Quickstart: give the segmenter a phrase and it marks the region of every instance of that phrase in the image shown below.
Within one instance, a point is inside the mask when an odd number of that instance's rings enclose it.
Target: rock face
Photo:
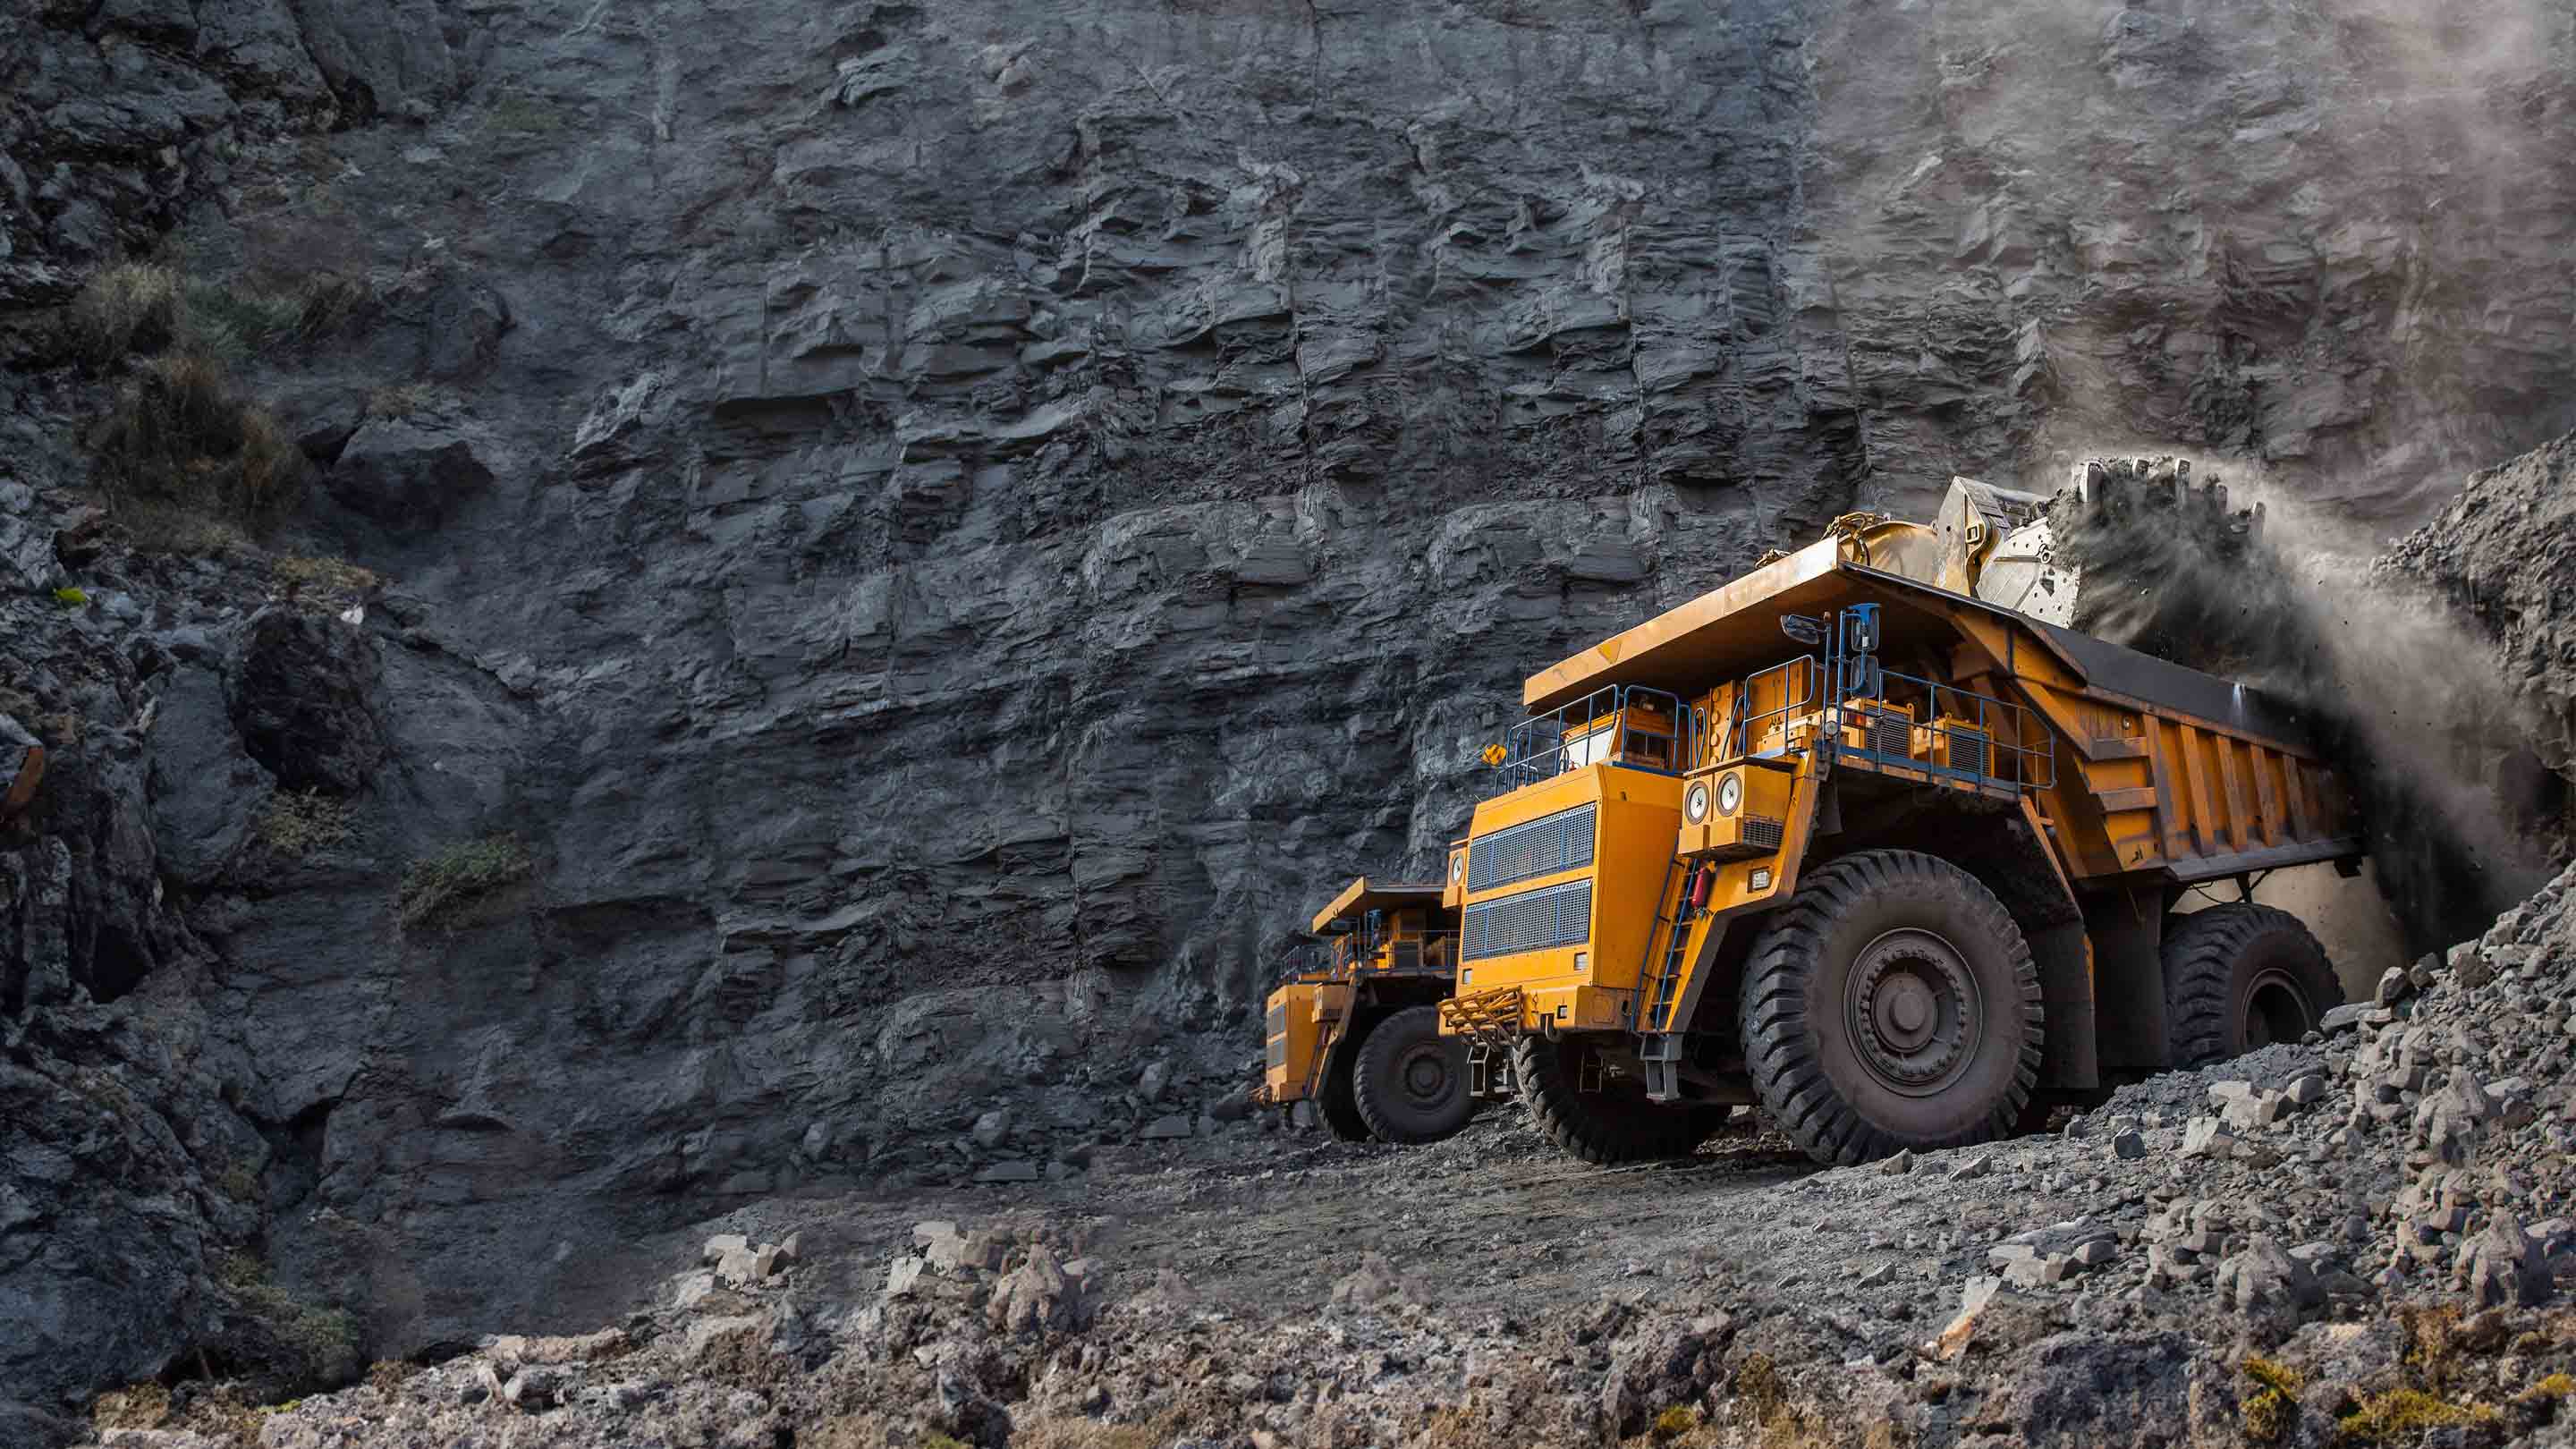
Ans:
[[[1523,674],[1717,582],[1852,505],[1919,507],[1957,470],[2009,481],[2116,435],[2260,454],[2284,490],[2374,520],[2418,517],[2447,478],[2576,422],[2565,346],[2576,179],[2564,25],[2509,4],[2464,54],[2397,7],[2329,28],[2297,8],[2041,15],[1770,0],[1745,6],[875,4],[144,0],[14,9],[0,28],[0,301],[58,303],[98,264],[169,236],[210,284],[325,270],[367,282],[349,322],[242,364],[323,473],[286,547],[343,554],[396,580],[376,599],[285,599],[256,564],[64,551],[84,473],[67,447],[104,395],[35,340],[0,443],[0,681],[86,728],[13,840],[9,1013],[63,1079],[159,1030],[207,1045],[135,1072],[202,1180],[240,1137],[264,1210],[198,1228],[369,1306],[380,1352],[427,1348],[536,1306],[581,1322],[580,1245],[810,1183],[966,1176],[994,1095],[1030,1087],[1009,1141],[1133,1133],[1169,1111],[1130,1092],[1138,1055],[1164,1055],[1194,1091],[1239,1066],[1272,949],[1338,875],[1421,865],[1458,830]],[[47,1362],[41,1396],[153,1370],[190,1332],[169,1308],[186,1250],[119,1300],[139,1336],[113,1363],[0,1336],[0,1363]],[[537,871],[431,930],[397,926],[400,881],[453,846],[507,832]],[[292,861],[260,854],[271,786],[342,803],[347,833]],[[75,1297],[79,1271],[0,1253],[7,1293]]]

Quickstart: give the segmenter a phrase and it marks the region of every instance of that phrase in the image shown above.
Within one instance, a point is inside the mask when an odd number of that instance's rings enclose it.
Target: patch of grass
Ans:
[[[487,130],[496,134],[530,138],[555,135],[565,130],[570,122],[563,109],[554,102],[513,89],[497,96],[485,112],[484,123]]]
[[[301,793],[280,791],[273,794],[254,828],[255,837],[261,845],[283,859],[299,860],[346,843],[355,835],[347,802],[309,790]]]
[[[287,1385],[327,1386],[346,1383],[357,1375],[359,1363],[357,1321],[345,1310],[321,1308],[306,1302],[268,1280],[263,1264],[247,1253],[233,1253],[218,1261],[215,1273],[241,1325],[244,1353],[266,1362]]]
[[[2562,1371],[2547,1375],[2517,1397],[2523,1402],[2537,1402],[2543,1400],[2562,1400],[2576,1395],[2576,1377]]]
[[[124,1429],[158,1429],[170,1418],[171,1397],[167,1388],[158,1383],[146,1381],[102,1394],[93,1405],[91,1416],[94,1427],[101,1432]]]
[[[53,592],[56,601],[66,606],[75,607],[84,606],[89,602],[85,590],[77,587],[60,587]]]
[[[236,288],[222,283],[191,281],[185,287],[186,308],[183,323],[188,343],[196,350],[235,365],[296,336],[302,327],[303,307],[299,297]]]
[[[116,520],[140,552],[194,558],[221,558],[251,550],[251,537],[237,524],[194,507],[156,498],[135,496],[119,499],[116,508]]]
[[[423,382],[382,386],[371,390],[362,403],[362,419],[397,420],[410,417],[430,409],[441,400],[441,392],[435,385]]]
[[[84,284],[65,315],[72,345],[86,360],[101,367],[134,353],[158,351],[179,339],[185,302],[181,276],[172,268],[147,262],[125,262],[101,269]]]
[[[1756,1422],[1767,1422],[1779,1414],[1785,1403],[1786,1388],[1770,1355],[1757,1352],[1749,1355],[1740,1363],[1733,1379],[1733,1396],[1749,1411]]]
[[[413,864],[401,882],[398,913],[401,925],[408,931],[436,922],[470,900],[530,875],[534,862],[525,847],[509,834],[497,834],[451,847]]]
[[[248,1164],[236,1162],[225,1169],[216,1186],[230,1198],[246,1204],[255,1203],[259,1197],[259,1186],[257,1174]]]
[[[307,473],[307,461],[269,412],[239,396],[222,361],[202,353],[184,350],[148,360],[119,390],[116,404],[91,438],[118,496],[151,498],[242,520],[260,520],[277,514],[299,493]]]
[[[1650,1426],[1649,1432],[1657,1439],[1667,1439],[1685,1434],[1700,1425],[1701,1417],[1697,1409],[1684,1405],[1676,1405],[1665,1409],[1657,1415]]]
[[[2267,1359],[2249,1356],[2241,1363],[2241,1369],[2255,1387],[2240,1399],[2239,1408],[2246,1437],[2255,1444],[2277,1443],[2297,1422],[2300,1396],[2305,1382],[2297,1371]]]
[[[377,1361],[370,1366],[366,1374],[366,1382],[379,1392],[390,1396],[396,1393],[402,1384],[422,1372],[421,1366],[405,1360],[390,1359]]]
[[[2482,1405],[2453,1403],[2416,1388],[2398,1388],[2365,1397],[2357,1408],[2338,1419],[2335,1442],[2341,1445],[2391,1446],[2413,1444],[2429,1429],[2448,1427],[2479,1427],[2495,1424],[2501,1418],[2496,1410]]]
[[[364,597],[382,581],[373,571],[336,558],[295,556],[281,556],[270,561],[270,574],[292,595],[325,601]]]

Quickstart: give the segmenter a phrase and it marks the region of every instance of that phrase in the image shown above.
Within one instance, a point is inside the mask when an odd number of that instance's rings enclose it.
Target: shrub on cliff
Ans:
[[[240,397],[221,362],[200,352],[176,351],[147,360],[119,388],[114,404],[91,438],[114,491],[122,495],[159,499],[253,522],[274,516],[298,496],[309,465],[269,411]]]
[[[144,261],[109,266],[92,276],[72,302],[67,319],[72,347],[95,365],[106,366],[132,353],[154,353],[176,342],[180,333],[184,304],[181,280],[173,269]]]
[[[498,834],[451,847],[413,864],[400,887],[398,919],[406,931],[445,920],[466,902],[530,875],[534,862],[525,847],[508,834]]]

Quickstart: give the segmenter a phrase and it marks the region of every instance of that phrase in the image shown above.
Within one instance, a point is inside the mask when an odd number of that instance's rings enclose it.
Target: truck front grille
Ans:
[[[1469,890],[1476,891],[1591,864],[1593,857],[1596,806],[1588,804],[1496,831],[1470,841],[1466,883]]]
[[[1745,844],[1769,850],[1779,849],[1784,837],[1784,823],[1777,818],[1747,815],[1743,822],[1740,835]]]
[[[1577,943],[1589,939],[1592,882],[1585,880],[1530,891],[1468,907],[1462,914],[1462,955],[1467,961]]]

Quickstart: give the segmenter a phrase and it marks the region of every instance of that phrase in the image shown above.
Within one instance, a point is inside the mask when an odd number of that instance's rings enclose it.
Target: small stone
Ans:
[[[1043,1176],[1040,1167],[1035,1163],[1025,1160],[1012,1160],[991,1165],[978,1172],[974,1180],[979,1183],[1017,1183],[1037,1181]]]
[[[914,1224],[912,1235],[914,1242],[923,1248],[926,1266],[944,1272],[956,1268],[965,1243],[955,1222],[943,1220],[928,1220]]]
[[[697,1320],[689,1327],[683,1341],[683,1358],[693,1362],[705,1357],[724,1344],[757,1335],[765,1326],[767,1319],[756,1316],[731,1316]]]
[[[1146,1140],[1166,1140],[1186,1138],[1193,1134],[1194,1127],[1191,1117],[1186,1114],[1172,1113],[1158,1118],[1143,1129],[1141,1136]]]
[[[2088,1268],[2096,1267],[2111,1261],[2119,1255],[2116,1240],[2108,1238],[2097,1238],[2079,1245],[2070,1255],[2078,1265]]]
[[[1138,1093],[1147,1102],[1160,1101],[1169,1082],[1170,1070],[1167,1064],[1159,1061],[1147,1065],[1140,1074],[1138,1081]]]
[[[539,1366],[524,1367],[503,1386],[499,1396],[507,1403],[526,1412],[535,1412],[554,1406],[568,1377],[561,1370]]]
[[[791,1263],[801,1260],[801,1232],[792,1233],[776,1247],[782,1261]]]
[[[2363,1017],[2374,1009],[2369,1003],[2355,1003],[2332,1008],[2325,1012],[2319,1023],[2319,1030],[2329,1037],[2351,1029],[2361,1024]]]
[[[2115,1157],[2121,1160],[2141,1160],[2147,1152],[2143,1135],[2134,1130],[2125,1130],[2112,1137],[2111,1148]]]
[[[758,1283],[766,1277],[758,1253],[746,1246],[727,1250],[716,1264],[715,1275],[720,1285],[731,1287],[741,1287]]]
[[[2374,1002],[2381,1006],[2393,1006],[2412,991],[2413,985],[2406,968],[2390,967],[2384,971],[2377,985],[2374,995]]]
[[[896,1258],[890,1265],[883,1295],[889,1299],[910,1295],[930,1265],[928,1259],[909,1255]]]
[[[1896,1272],[1893,1260],[1884,1262],[1860,1274],[1856,1281],[1856,1286],[1865,1288],[1879,1286],[1891,1280]]]
[[[2206,1157],[2223,1159],[2232,1155],[2238,1141],[2221,1120],[2211,1117],[2194,1117],[2186,1125],[2180,1152],[2184,1157]]]
[[[1992,1156],[1980,1154],[1965,1161],[1953,1168],[1948,1177],[1952,1181],[1968,1181],[1985,1177],[1992,1171]]]
[[[750,1245],[746,1236],[738,1234],[718,1234],[707,1239],[702,1248],[702,1263],[711,1265],[719,1262],[727,1253],[746,1250]]]
[[[2513,1214],[2500,1212],[2494,1214],[2485,1230],[2463,1241],[2456,1260],[2455,1277],[2479,1307],[2528,1306],[2547,1301],[2555,1286],[2545,1256]]]
[[[1910,1149],[1901,1149],[1899,1152],[1883,1160],[1880,1165],[1880,1172],[1891,1175],[1904,1175],[1912,1172],[1916,1159]]]
[[[699,1271],[683,1275],[678,1281],[674,1296],[674,1308],[689,1311],[717,1289],[716,1275],[710,1271]]]
[[[2293,1106],[2305,1107],[2322,1100],[2326,1093],[2326,1084],[2322,1073],[2310,1072],[2301,1075],[2292,1081],[2281,1095]]]
[[[1012,1114],[1004,1107],[981,1113],[973,1123],[970,1135],[979,1146],[989,1151],[997,1148],[1008,1138],[1012,1124]]]

